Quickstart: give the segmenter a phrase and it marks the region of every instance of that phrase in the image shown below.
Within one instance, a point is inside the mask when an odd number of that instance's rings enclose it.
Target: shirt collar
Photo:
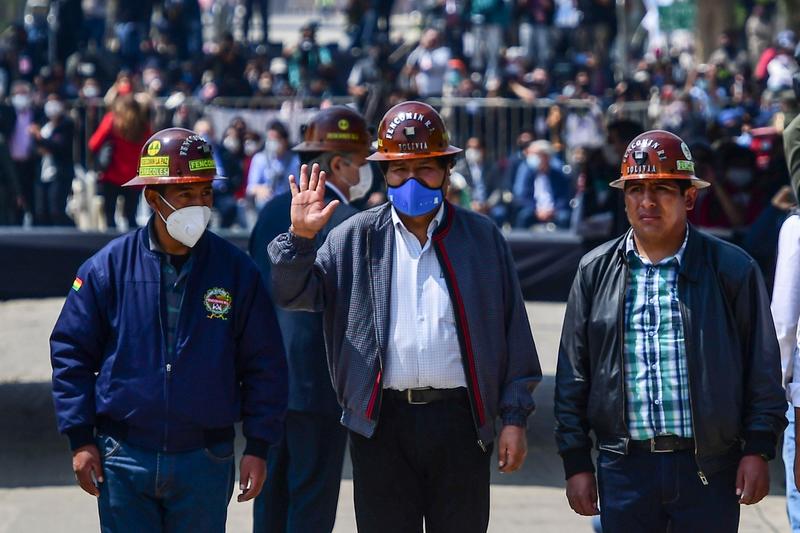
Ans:
[[[349,201],[341,191],[341,190],[329,181],[326,181],[325,185],[337,196],[344,205],[349,205]]]
[[[647,260],[640,255],[637,250],[633,234],[633,230],[631,227],[626,236],[626,243],[625,252],[628,257],[632,255],[637,258],[644,264],[648,265],[653,264],[648,260]],[[673,255],[665,258],[660,261],[657,265],[662,265],[667,263],[674,259],[676,260],[678,265],[682,264],[684,255],[687,245],[689,233],[688,224],[685,231],[685,236],[682,244],[678,251]]]
[[[444,203],[442,203],[439,208],[436,215],[427,228],[427,234],[429,239],[438,226],[440,226],[444,217]],[[400,227],[406,231],[409,231],[403,223],[393,205],[391,211],[392,219],[393,223],[396,228]]]

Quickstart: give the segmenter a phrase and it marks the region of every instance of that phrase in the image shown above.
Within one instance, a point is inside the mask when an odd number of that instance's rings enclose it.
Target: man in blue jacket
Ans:
[[[155,212],[147,226],[114,240],[80,267],[50,339],[54,398],[59,430],[69,437],[76,477],[83,490],[98,497],[102,531],[223,531],[234,480],[234,424],[241,420],[247,443],[240,464],[240,502],[255,498],[265,481],[267,448],[279,439],[286,406],[286,366],[280,330],[257,268],[243,252],[206,230],[213,198],[211,183],[217,173],[208,143],[190,130],[171,128],[155,134],[143,148],[138,175],[126,185],[145,185],[145,198]]]
[[[390,203],[356,214],[334,228],[320,246],[316,238],[341,202],[325,202],[325,178],[318,165],[301,167],[300,180],[292,179],[291,226],[269,244],[275,303],[291,309],[323,312],[323,325],[329,368],[342,413],[342,422],[350,431],[356,517],[359,533],[422,532],[424,521],[427,532],[485,533],[488,524],[490,459],[497,417],[502,423],[497,441],[498,467],[505,474],[520,469],[526,454],[526,422],[534,407],[532,392],[542,376],[514,265],[506,240],[490,219],[444,202],[454,156],[462,150],[451,145],[442,118],[428,104],[407,101],[388,110],[379,127],[376,152],[367,159],[379,161],[386,179]]]
[[[330,533],[335,523],[347,431],[339,422],[340,412],[326,363],[322,315],[317,313],[276,309],[286,348],[289,372],[289,401],[283,437],[278,445],[272,447],[268,459],[270,477],[263,491],[254,503],[254,533]],[[371,184],[371,175],[361,169],[368,169],[369,135],[364,117],[344,106],[333,106],[316,114],[305,129],[303,142],[294,147],[304,164],[318,163],[330,178],[326,183],[325,202],[337,200],[342,204],[316,238],[321,244],[333,228],[358,212],[348,201],[366,193]],[[261,211],[250,241],[250,253],[261,271],[265,283],[269,289],[271,265],[267,252],[267,244],[289,227],[292,195],[288,190],[269,201]]]

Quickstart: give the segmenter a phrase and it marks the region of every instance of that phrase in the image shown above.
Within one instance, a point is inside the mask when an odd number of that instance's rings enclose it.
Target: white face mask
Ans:
[[[468,163],[473,165],[480,164],[482,159],[482,155],[480,150],[475,148],[467,148],[465,151],[465,158]]]
[[[355,201],[365,196],[371,188],[373,183],[373,174],[372,169],[369,163],[367,163],[359,167],[359,179],[358,183],[352,186],[349,191],[350,201]]]
[[[55,118],[59,116],[63,113],[63,106],[60,102],[53,100],[46,102],[44,108],[44,112],[47,118],[51,119]]]
[[[195,245],[202,235],[208,225],[211,215],[211,210],[206,206],[191,206],[178,209],[174,208],[163,196],[159,194],[161,198],[173,211],[165,220],[160,211],[156,210],[163,221],[165,222],[168,234],[179,242],[191,248]]]
[[[11,101],[13,106],[15,110],[20,111],[28,109],[30,102],[30,96],[23,94],[16,94],[11,97]]]

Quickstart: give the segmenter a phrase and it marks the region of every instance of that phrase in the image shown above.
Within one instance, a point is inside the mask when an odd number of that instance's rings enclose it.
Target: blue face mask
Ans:
[[[441,189],[433,189],[424,185],[415,178],[411,177],[398,187],[387,186],[388,196],[390,201],[397,211],[408,216],[419,216],[424,215],[439,207],[442,203],[443,199],[443,195]]]

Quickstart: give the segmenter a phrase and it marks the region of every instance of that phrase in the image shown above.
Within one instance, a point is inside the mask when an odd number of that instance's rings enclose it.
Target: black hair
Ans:
[[[274,120],[268,125],[267,130],[268,131],[272,130],[277,132],[279,136],[280,136],[284,139],[288,139],[289,135],[288,131],[286,127],[282,122],[278,120]]]

